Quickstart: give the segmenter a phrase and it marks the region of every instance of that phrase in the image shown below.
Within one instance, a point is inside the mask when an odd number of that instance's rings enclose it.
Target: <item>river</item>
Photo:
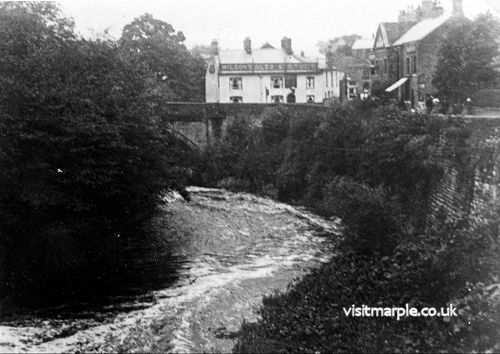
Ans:
[[[102,352],[112,351],[229,352],[234,344],[234,336],[244,321],[251,322],[257,319],[256,311],[264,296],[286,289],[288,284],[303,276],[306,272],[329,260],[340,234],[336,222],[323,219],[305,210],[249,194],[228,192],[224,190],[190,187],[191,201],[187,202],[174,194],[168,196],[159,221],[172,250],[168,270],[161,260],[162,255],[154,253],[145,269],[149,273],[175,273],[175,276],[161,277],[154,286],[145,287],[133,295],[121,296],[114,294],[107,302],[61,305],[0,322],[0,352]]]

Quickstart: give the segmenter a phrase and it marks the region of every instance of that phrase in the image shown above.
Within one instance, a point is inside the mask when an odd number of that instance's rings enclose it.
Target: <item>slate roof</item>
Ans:
[[[270,44],[267,42],[266,43],[262,45],[261,49],[274,49],[274,47]]]
[[[383,22],[379,24],[379,31],[377,34],[380,32],[380,34],[386,47],[392,46],[399,38],[415,24],[414,22]]]
[[[397,40],[394,44],[395,46],[417,41],[421,40],[433,32],[449,20],[453,16],[450,14],[446,14],[435,18],[428,18],[423,20],[419,22],[413,26]]]
[[[413,26],[416,24],[413,22],[403,22],[401,23],[386,23],[385,30],[386,28],[387,38],[390,44],[391,45],[396,42],[399,38]]]
[[[221,64],[245,64],[256,63],[254,64],[265,63],[317,63],[319,69],[327,69],[326,59],[323,54],[316,58],[308,57],[294,54],[289,55],[282,49],[276,49],[267,43],[261,49],[252,49],[252,51],[249,55],[245,50],[238,50],[228,49],[219,51],[219,60]],[[335,70],[334,66],[329,68]]]
[[[373,48],[374,40],[371,38],[363,38],[356,40],[352,47],[353,50],[372,49]]]
[[[292,63],[317,63],[317,59],[313,58],[303,57],[295,54],[289,55],[282,49],[264,48],[266,49],[252,49],[252,51],[249,55],[245,50],[238,50],[228,49],[219,51],[219,59],[221,64],[234,64],[257,63],[285,63],[283,62]]]

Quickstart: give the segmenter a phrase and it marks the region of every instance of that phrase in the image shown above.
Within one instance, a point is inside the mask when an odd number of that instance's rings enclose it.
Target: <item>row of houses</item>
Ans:
[[[379,24],[373,41],[360,40],[353,45],[353,55],[364,63],[363,70],[370,72],[370,79],[355,87],[357,91],[368,89],[373,92],[383,90],[387,93],[392,93],[398,100],[403,101],[412,107],[416,107],[425,100],[426,95],[435,94],[436,90],[432,83],[441,43],[446,36],[455,20],[464,16],[462,4],[462,0],[452,0],[452,13],[446,13],[437,0],[423,0],[420,6],[415,9],[401,11],[397,22],[384,22]],[[356,67],[344,67],[346,74],[359,73]]]
[[[453,0],[453,11],[447,14],[436,0],[423,0],[421,5],[415,9],[401,11],[397,22],[389,22],[379,23],[374,39],[359,39],[352,47],[352,55],[344,55],[332,58],[329,62],[324,58],[312,58],[293,52],[291,39],[284,37],[281,41],[281,48],[276,48],[267,43],[257,48],[253,48],[250,37],[243,40],[243,48],[234,50],[221,50],[216,40],[212,42],[206,77],[206,101],[225,103],[321,103],[335,99],[357,99],[364,92],[382,90],[413,107],[424,101],[427,94],[435,94],[435,89],[432,84],[432,79],[440,44],[448,32],[453,21],[457,18],[463,16],[462,0]]]

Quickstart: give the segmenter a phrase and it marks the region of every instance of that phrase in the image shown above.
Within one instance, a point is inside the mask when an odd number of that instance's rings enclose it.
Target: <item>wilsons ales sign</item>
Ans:
[[[308,72],[319,72],[318,63],[242,63],[240,64],[221,64],[220,68],[222,72],[247,72],[256,73],[263,72],[261,73],[278,72],[291,72],[295,73]]]

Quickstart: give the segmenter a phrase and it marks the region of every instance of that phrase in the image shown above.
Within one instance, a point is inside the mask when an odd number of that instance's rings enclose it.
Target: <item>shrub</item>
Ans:
[[[341,177],[334,180],[324,188],[324,194],[320,208],[323,214],[339,216],[347,226],[345,238],[345,245],[361,254],[378,254],[382,255],[391,254],[397,243],[398,237],[402,231],[398,226],[394,215],[398,215],[399,207],[396,203],[391,202],[381,187],[373,188]]]
[[[455,171],[464,202],[472,202],[469,195],[477,180],[475,176],[479,169],[482,182],[496,183],[495,177],[483,175],[485,170],[492,171],[498,156],[496,149],[489,145],[478,158],[476,148],[468,141],[471,132],[461,121],[420,116],[404,116],[392,107],[359,107],[355,109],[338,105],[324,118],[292,121],[279,174],[280,197],[306,204],[325,216],[340,216],[346,227],[339,251],[330,262],[290,286],[287,292],[266,297],[260,310],[261,320],[252,324],[244,324],[235,348],[236,352],[331,352],[346,351],[369,352],[430,351],[497,351],[500,346],[498,288],[500,265],[498,254],[500,245],[498,201],[479,201],[477,209],[471,214],[472,204],[465,206],[459,216],[444,213],[428,218],[429,203],[437,189],[441,188],[446,172]],[[420,308],[429,306],[444,307],[451,303],[459,308],[459,318],[409,318],[398,322],[390,318],[350,318],[343,314],[343,307],[367,304],[371,306],[403,306],[407,303]]]

